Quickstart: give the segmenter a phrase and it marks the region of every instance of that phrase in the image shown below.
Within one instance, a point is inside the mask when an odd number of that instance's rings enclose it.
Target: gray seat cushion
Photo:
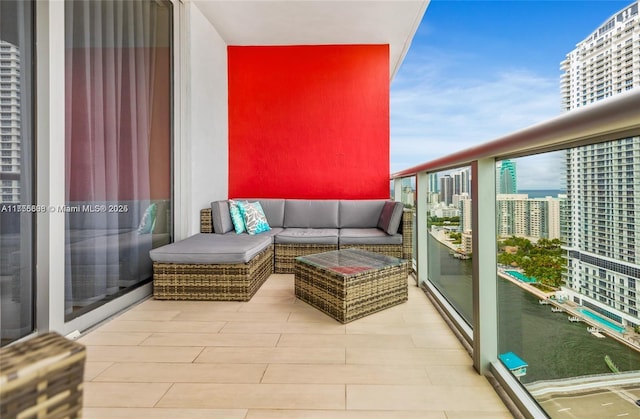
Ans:
[[[376,227],[386,201],[381,199],[377,200],[341,200],[339,203],[339,228],[374,228]]]
[[[377,228],[345,228],[340,230],[339,241],[340,245],[354,244],[357,245],[364,244],[375,245],[402,245],[402,235],[400,234],[389,235],[385,232]]]
[[[274,227],[269,230],[264,232],[258,233],[258,235],[263,236],[270,237],[272,243],[275,243],[275,236],[285,230],[281,227]]]
[[[216,264],[229,264],[246,263],[266,248],[272,244],[272,237],[264,235],[237,234],[232,232],[225,234],[197,234],[186,239],[149,251],[150,257],[154,262],[173,263]]]
[[[285,203],[285,208],[284,227],[324,229],[334,229],[338,228],[338,211],[339,205],[337,200],[300,200],[288,199]]]
[[[339,230],[335,229],[298,228],[297,228],[286,228],[285,230],[275,236],[275,243],[280,244],[338,244]]]

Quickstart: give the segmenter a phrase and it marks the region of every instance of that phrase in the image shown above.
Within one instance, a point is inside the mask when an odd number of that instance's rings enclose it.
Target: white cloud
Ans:
[[[473,68],[470,64],[465,66],[465,75],[458,75],[456,71],[460,63],[473,63],[469,56],[458,56],[423,50],[418,57],[407,61],[392,84],[391,93],[391,173],[396,172],[449,154],[485,143],[556,116],[560,113],[559,79],[540,76],[524,69],[505,69],[493,74],[473,74]],[[556,163],[543,163],[538,157],[539,163],[528,168],[524,162],[522,186],[538,184],[537,188],[547,187],[526,179],[528,173],[539,179],[558,178],[558,171],[549,169]]]
[[[518,185],[518,189],[563,189],[566,187],[565,170],[565,155],[563,151],[548,153],[515,159]]]

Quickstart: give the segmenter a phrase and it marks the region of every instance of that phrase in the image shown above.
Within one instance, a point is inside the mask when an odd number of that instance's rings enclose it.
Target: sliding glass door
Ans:
[[[34,222],[36,213],[44,209],[34,204],[34,182],[33,77],[34,11],[32,2],[19,0],[1,0],[0,5],[0,293],[0,344],[3,346],[29,334],[34,330]]]
[[[66,128],[65,151],[66,185],[64,210],[66,222],[65,249],[65,313],[69,319],[84,313],[150,280],[152,272],[149,250],[171,242],[171,40],[172,4],[166,1],[131,1],[102,0],[98,1],[65,1],[65,44]]]

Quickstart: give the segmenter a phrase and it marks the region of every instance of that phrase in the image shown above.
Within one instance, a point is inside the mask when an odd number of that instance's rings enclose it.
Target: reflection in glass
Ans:
[[[153,248],[170,242],[171,226],[170,184],[171,126],[171,3],[159,1],[141,1],[129,2],[105,0],[101,1],[65,1],[66,79],[66,230],[65,302],[66,313],[76,315],[152,277],[152,266],[148,252]]]
[[[627,412],[629,408],[638,409],[633,403],[640,395],[640,331],[636,327],[639,322],[634,307],[638,304],[636,279],[640,268],[629,252],[636,227],[635,211],[627,203],[637,200],[640,183],[640,170],[627,170],[640,156],[640,142],[635,138],[576,148],[564,152],[519,158],[508,162],[517,175],[517,194],[497,194],[498,284],[498,350],[501,355],[514,353],[527,364],[526,374],[515,374],[543,408],[553,416],[560,410],[569,411],[577,418],[585,405],[592,406],[590,413],[602,417]],[[532,183],[532,167],[541,167],[558,176]]]
[[[34,331],[34,268],[34,258],[33,243],[35,214],[33,178],[34,171],[33,136],[33,115],[32,111],[33,97],[33,4],[28,1],[0,1],[0,202],[0,313],[1,345],[5,345]]]
[[[454,171],[429,174],[429,193],[427,197],[428,216],[428,275],[429,279],[470,326],[473,321],[472,296],[472,211],[471,170],[468,166]]]

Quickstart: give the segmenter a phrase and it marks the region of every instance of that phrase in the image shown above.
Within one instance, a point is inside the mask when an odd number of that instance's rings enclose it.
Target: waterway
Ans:
[[[550,380],[611,372],[604,361],[605,356],[609,355],[620,371],[640,370],[640,352],[610,338],[599,339],[587,332],[588,324],[568,322],[567,313],[556,313],[551,311],[551,306],[538,304],[538,298],[505,279],[498,277],[498,313],[499,335],[498,349],[500,353],[512,351],[528,363],[527,374],[520,379],[524,384],[542,380]],[[472,324],[472,285],[471,281],[472,261],[456,259],[449,254],[449,249],[430,236],[429,249],[430,254],[429,277],[444,294],[468,323]],[[439,254],[437,259],[432,258],[433,254]]]

